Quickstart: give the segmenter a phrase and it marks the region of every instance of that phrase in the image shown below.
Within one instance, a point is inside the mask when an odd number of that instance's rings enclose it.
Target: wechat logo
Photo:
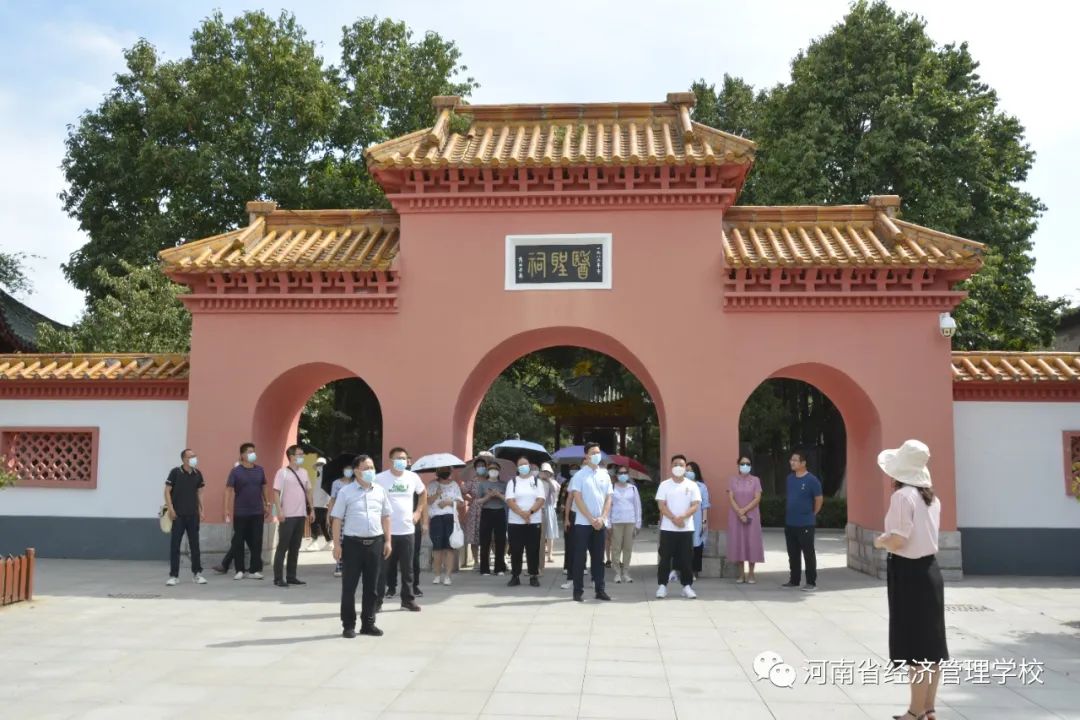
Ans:
[[[796,681],[797,675],[795,668],[789,664],[784,663],[782,658],[778,653],[771,651],[766,651],[757,655],[753,662],[753,668],[758,680],[768,679],[775,687],[793,687]]]

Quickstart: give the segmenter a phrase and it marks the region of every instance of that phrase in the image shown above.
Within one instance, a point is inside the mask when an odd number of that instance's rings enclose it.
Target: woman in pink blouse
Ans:
[[[738,459],[738,473],[729,479],[728,497],[730,506],[727,528],[727,541],[726,552],[727,560],[738,563],[739,570],[736,582],[754,584],[756,580],[754,574],[755,564],[764,561],[763,539],[759,506],[761,501],[762,491],[760,480],[751,474],[751,460],[745,456]],[[749,563],[749,573],[744,570],[744,562]]]
[[[941,502],[935,497],[927,464],[930,456],[929,448],[919,440],[907,440],[900,449],[882,451],[878,459],[879,466],[893,481],[894,489],[884,523],[885,532],[874,540],[874,547],[888,549],[887,572],[889,615],[889,658],[895,665],[908,667],[911,697],[908,711],[904,715],[894,716],[897,720],[937,720],[934,708],[940,678],[939,663],[949,658],[945,631],[943,578],[936,559],[940,520]]]

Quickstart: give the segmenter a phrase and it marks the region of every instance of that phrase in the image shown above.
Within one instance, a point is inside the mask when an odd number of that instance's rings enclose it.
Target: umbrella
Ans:
[[[411,470],[418,473],[425,472],[432,472],[440,468],[460,468],[465,467],[466,463],[454,455],[449,453],[437,453],[424,456],[415,461],[412,465]]]
[[[509,439],[495,445],[489,450],[498,458],[514,461],[523,456],[528,458],[530,462],[539,465],[545,462],[552,462],[552,457],[543,445],[525,440]]]
[[[358,454],[359,453],[341,453],[332,460],[328,461],[324,467],[322,473],[321,488],[328,494],[331,492],[334,481],[343,477],[345,468],[351,466]]]
[[[632,471],[637,471],[641,473],[647,473],[647,468],[641,463],[629,457],[620,455],[611,455],[606,462],[609,462],[628,467]]]
[[[584,445],[576,445],[561,448],[554,454],[553,459],[561,464],[583,463],[585,458]],[[602,464],[608,463],[608,455],[601,450],[602,460]]]

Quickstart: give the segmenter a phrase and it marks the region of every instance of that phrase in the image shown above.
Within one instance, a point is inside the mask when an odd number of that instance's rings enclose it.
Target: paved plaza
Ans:
[[[634,585],[608,585],[615,602],[572,603],[556,568],[544,574],[541,588],[506,588],[505,578],[483,577],[467,570],[455,575],[453,587],[435,586],[425,573],[421,614],[403,613],[391,599],[378,621],[385,637],[342,640],[338,618],[339,581],[332,578],[329,552],[304,553],[301,575],[310,585],[282,590],[265,581],[237,581],[210,573],[208,586],[195,586],[184,571],[180,587],[164,587],[168,563],[40,560],[35,601],[0,610],[0,637],[6,650],[0,675],[0,717],[13,719],[78,718],[396,718],[444,720],[523,717],[643,719],[884,719],[905,709],[906,687],[891,683],[874,684],[862,670],[845,680],[844,667],[882,661],[888,645],[885,584],[846,569],[843,534],[823,532],[817,541],[822,570],[816,595],[780,589],[787,573],[782,534],[766,530],[767,560],[757,586],[737,585],[731,579],[699,581],[699,600],[679,598],[676,584],[668,600],[655,600],[655,534],[645,533],[637,541]],[[1080,718],[1080,579],[972,578],[946,587],[950,649],[954,658],[969,661],[1037,660],[1043,664],[1042,683],[1030,684],[1015,676],[985,685],[967,682],[942,688],[937,717],[976,720]],[[755,677],[754,657],[773,650],[799,671],[798,684],[787,689]],[[823,683],[803,679],[815,667],[834,677]],[[963,665],[962,676],[981,666],[973,662]]]

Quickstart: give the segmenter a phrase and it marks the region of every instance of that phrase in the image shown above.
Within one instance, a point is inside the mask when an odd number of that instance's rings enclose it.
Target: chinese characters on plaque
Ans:
[[[558,245],[539,245],[519,244],[514,247],[515,279],[517,285],[562,284],[574,284],[585,283],[593,285],[604,282],[604,246],[600,243],[590,244]]]

